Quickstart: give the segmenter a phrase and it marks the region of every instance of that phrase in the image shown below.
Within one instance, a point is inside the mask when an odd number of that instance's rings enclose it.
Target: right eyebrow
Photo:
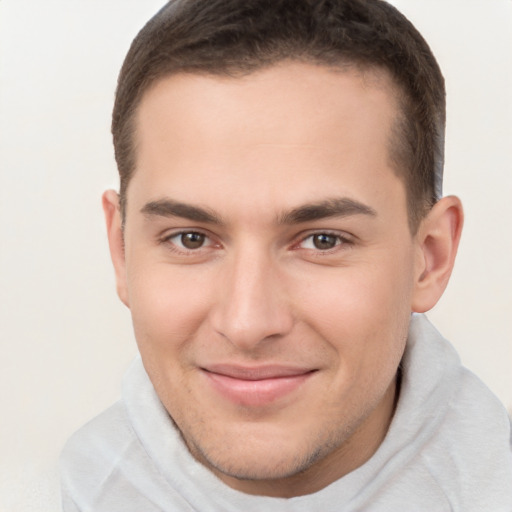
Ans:
[[[222,224],[220,217],[213,212],[204,208],[173,200],[168,198],[147,202],[140,211],[147,217],[157,216],[166,217],[178,217],[187,219],[196,222],[215,224],[219,225]]]
[[[336,198],[331,198],[315,203],[310,203],[300,206],[282,214],[279,219],[279,223],[284,224],[297,224],[319,220],[332,217],[346,217],[354,215],[365,215],[371,217],[376,217],[377,213],[373,208],[358,201],[345,197]]]

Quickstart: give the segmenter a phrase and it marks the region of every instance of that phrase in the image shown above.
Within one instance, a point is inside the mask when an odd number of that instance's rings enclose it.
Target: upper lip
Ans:
[[[277,378],[300,376],[315,371],[314,369],[287,365],[281,365],[275,364],[255,366],[249,366],[229,364],[214,364],[201,368],[205,371],[236,379],[245,380],[261,380]]]

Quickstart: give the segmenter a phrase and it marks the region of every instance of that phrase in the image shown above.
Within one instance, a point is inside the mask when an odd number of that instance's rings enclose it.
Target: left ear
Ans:
[[[435,305],[442,295],[448,283],[453,267],[461,235],[463,223],[463,211],[461,201],[456,196],[447,196],[437,202],[420,224],[416,237],[418,249],[418,255],[412,305],[412,311],[421,313],[429,310]]]

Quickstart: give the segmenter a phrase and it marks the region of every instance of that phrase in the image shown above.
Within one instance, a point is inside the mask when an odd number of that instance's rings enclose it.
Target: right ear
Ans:
[[[117,291],[119,297],[124,304],[129,308],[126,272],[126,264],[121,212],[120,210],[119,195],[115,190],[106,190],[102,197],[102,204],[104,212],[111,257],[115,271]]]

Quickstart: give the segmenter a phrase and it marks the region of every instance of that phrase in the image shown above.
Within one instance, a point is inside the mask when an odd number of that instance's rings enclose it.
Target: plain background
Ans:
[[[0,0],[0,488],[0,512],[50,511],[59,509],[56,461],[63,444],[74,430],[114,401],[119,396],[121,377],[136,352],[128,311],[117,301],[99,199],[103,189],[118,186],[109,130],[110,115],[117,74],[128,45],[144,22],[164,3],[160,0]],[[512,2],[508,0],[394,0],[395,4],[408,16],[428,40],[445,73],[448,95],[448,118],[445,193],[457,193],[465,204],[466,224],[457,265],[447,293],[429,317],[456,346],[465,364],[480,376],[509,407],[512,403],[512,128]]]

